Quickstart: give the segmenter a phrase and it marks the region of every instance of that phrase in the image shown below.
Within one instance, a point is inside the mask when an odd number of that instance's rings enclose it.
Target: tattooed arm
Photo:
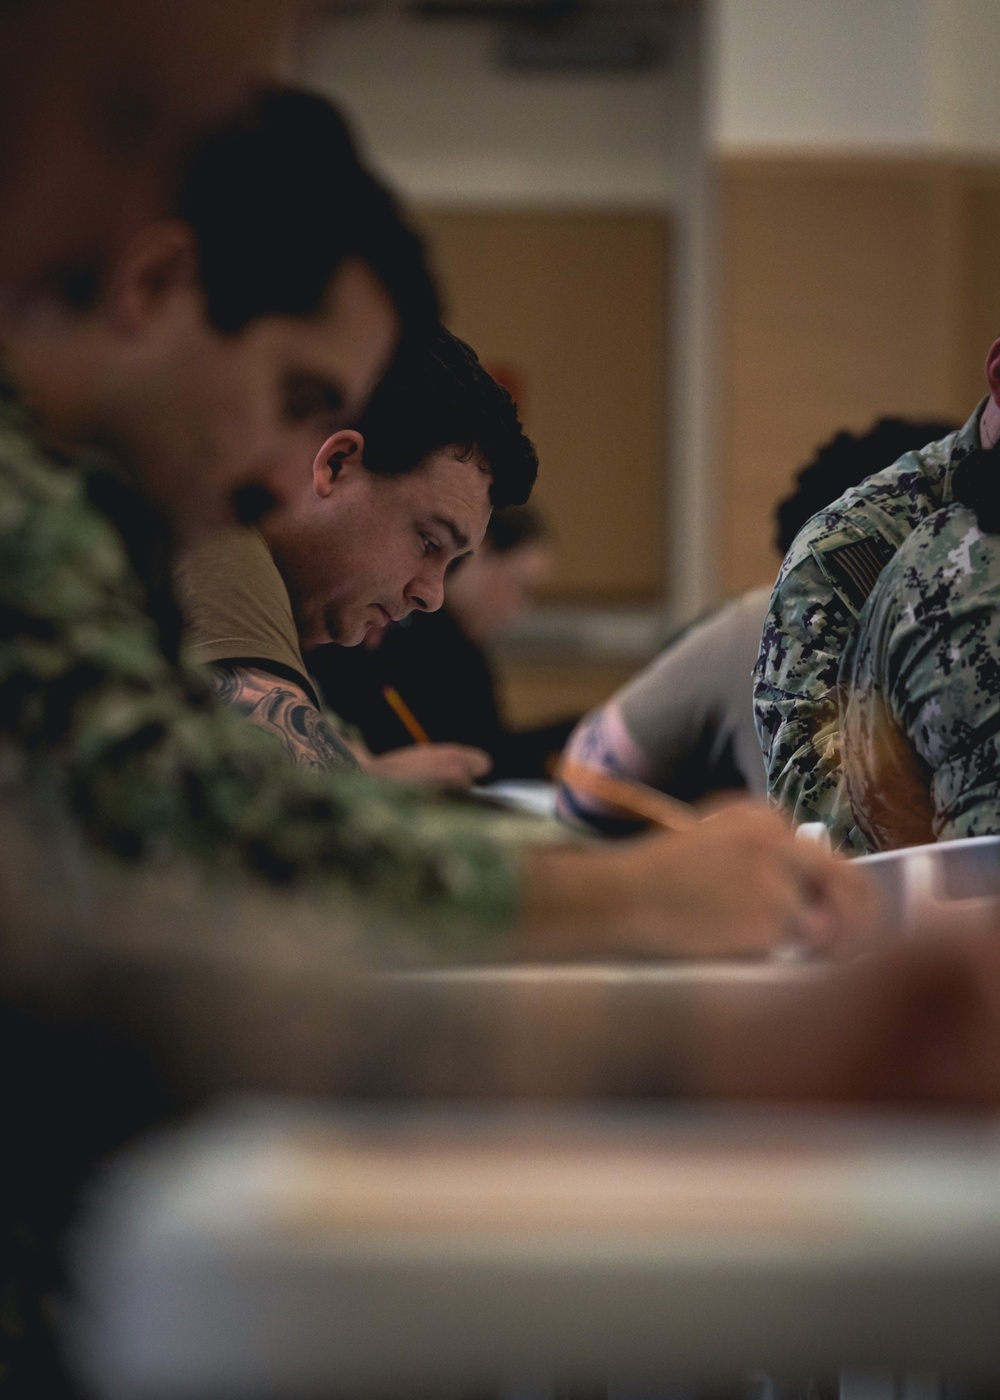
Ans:
[[[322,769],[346,764],[406,783],[438,787],[467,788],[490,769],[490,757],[476,748],[453,744],[413,745],[378,756],[370,754],[360,739],[355,749],[313,703],[311,697],[291,680],[247,664],[216,663],[212,666],[218,698],[249,720],[276,736],[290,759],[299,766]]]
[[[292,762],[299,766],[323,770],[339,766],[357,767],[357,758],[326,717],[313,703],[306,691],[289,680],[254,667],[221,663],[213,666],[216,692],[220,700],[234,709],[245,718],[276,737]]]

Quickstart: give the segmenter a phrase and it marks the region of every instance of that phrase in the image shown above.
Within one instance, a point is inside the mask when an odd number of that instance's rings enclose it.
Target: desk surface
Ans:
[[[484,1110],[319,1112],[275,1107],[212,1119],[124,1162],[90,1212],[79,1257],[87,1363],[103,1395],[119,1397],[431,1390],[488,1387],[519,1377],[545,1384],[714,1380],[761,1370],[784,1375],[833,1374],[842,1367],[910,1367],[1000,1376],[1000,1126],[987,1120],[716,1111],[488,1112]]]
[[[558,985],[564,987],[603,985],[611,987],[648,985],[671,986],[720,986],[757,985],[770,986],[821,976],[839,965],[826,958],[810,959],[772,955],[742,959],[680,959],[673,961],[518,963],[474,964],[411,970],[383,974],[385,980],[404,985],[430,984],[471,988],[478,986],[509,987]]]

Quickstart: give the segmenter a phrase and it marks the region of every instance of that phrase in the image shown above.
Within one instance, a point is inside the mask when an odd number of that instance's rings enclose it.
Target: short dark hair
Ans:
[[[330,102],[316,95],[288,88],[267,88],[257,93],[236,115],[201,138],[192,148],[180,180],[174,212],[194,229],[208,317],[218,331],[236,334],[258,317],[277,315],[306,317],[316,312],[341,262],[353,255],[368,265],[394,301],[405,333],[423,332],[438,319],[439,306],[421,240],[406,222],[391,192],[363,165],[346,121]]]
[[[485,540],[494,553],[503,555],[529,544],[546,540],[548,536],[548,529],[542,516],[529,505],[514,505],[493,511],[487,526]]]
[[[526,502],[537,477],[538,461],[535,448],[523,430],[512,396],[487,372],[470,346],[439,325],[431,335],[405,344],[376,389],[361,419],[354,425],[364,438],[364,465],[375,474],[400,475],[416,469],[433,453],[454,445],[468,458],[479,456],[491,475],[490,497],[495,509]]]
[[[819,448],[813,459],[796,474],[796,490],[776,507],[776,546],[783,558],[805,523],[851,488],[858,485],[869,476],[890,466],[906,452],[917,450],[954,432],[957,424],[942,421],[883,418],[877,421],[868,432],[862,435],[841,431]]]

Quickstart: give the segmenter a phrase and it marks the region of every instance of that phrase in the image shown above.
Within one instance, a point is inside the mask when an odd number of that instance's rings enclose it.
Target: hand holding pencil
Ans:
[[[398,717],[412,739],[414,743],[426,745],[431,742],[427,732],[413,714],[396,689],[388,684],[382,687],[382,695]]]
[[[386,777],[400,781],[447,788],[466,789],[473,783],[487,775],[492,765],[491,757],[481,749],[459,744],[442,744],[432,742],[426,731],[394,687],[387,685],[382,690],[383,696],[395,713],[413,741],[413,745],[385,752],[373,760],[372,770]]]

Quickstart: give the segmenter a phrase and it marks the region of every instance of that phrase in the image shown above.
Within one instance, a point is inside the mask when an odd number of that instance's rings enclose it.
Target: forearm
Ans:
[[[112,691],[103,701],[129,722],[77,735],[64,757],[72,807],[95,845],[132,861],[180,855],[207,869],[294,885],[322,900],[350,894],[360,900],[370,920],[404,920],[431,946],[446,952],[492,945],[511,926],[517,890],[516,854],[497,823],[484,812],[469,811],[342,767],[322,773],[294,766],[254,727],[203,698],[197,707],[167,693],[144,700]]]
[[[0,806],[0,885],[5,913],[5,956],[0,965],[0,997],[45,1019],[98,1026],[109,1044],[132,1044],[160,1066],[174,1107],[191,1106],[221,1093],[242,1090],[344,1095],[433,1097],[582,1096],[650,1091],[673,1092],[676,1074],[667,1046],[685,1040],[683,1007],[642,1020],[599,984],[529,982],[487,977],[467,980],[408,973],[372,974],[349,904],[338,909],[229,883],[210,890],[179,869],[154,877],[89,860],[54,874],[52,846]],[[397,962],[381,929],[374,962]],[[98,1114],[104,1102],[100,1082],[88,1087]]]
[[[538,847],[521,852],[521,894],[513,947],[514,956],[531,960],[541,958],[583,958],[598,956],[607,949],[611,928],[622,929],[627,919],[631,895],[622,878],[622,863],[611,855],[617,848],[597,845],[590,847]]]
[[[583,719],[575,729],[565,749],[565,758],[584,767],[644,782],[650,782],[653,776],[651,766],[629,732],[613,699]],[[557,796],[557,810],[564,819],[584,824],[608,836],[628,836],[642,829],[647,823],[623,817],[621,812],[578,788],[564,778],[560,781]]]
[[[848,967],[775,968],[771,978],[588,976],[567,968],[563,975],[456,977],[370,971],[350,911],[224,884],[211,891],[177,872],[152,878],[74,860],[62,867],[56,849],[0,804],[0,889],[4,912],[4,957],[0,961],[0,998],[39,1026],[92,1028],[110,1053],[117,1045],[141,1054],[166,1091],[156,1108],[143,1099],[150,1079],[135,1075],[133,1100],[116,1099],[114,1118],[108,1118],[109,1095],[129,1088],[85,1073],[75,1114],[91,1127],[95,1156],[160,1111],[175,1111],[237,1089],[392,1098],[649,1098],[998,1101],[998,940],[954,934],[899,944]],[[76,1040],[51,1038],[46,1052],[51,1063]],[[64,1124],[40,1124],[56,1139]]]

